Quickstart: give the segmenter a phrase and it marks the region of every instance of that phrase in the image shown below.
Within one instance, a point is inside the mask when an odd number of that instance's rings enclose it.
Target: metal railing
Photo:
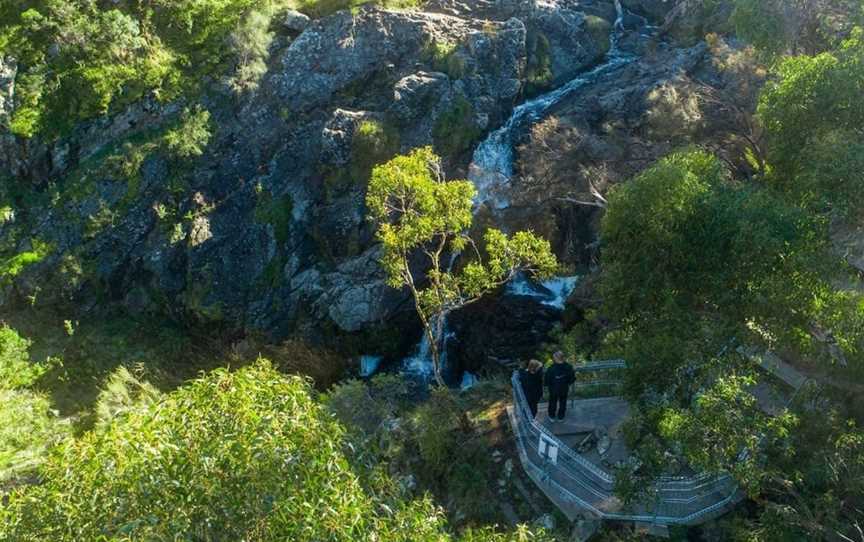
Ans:
[[[625,505],[615,494],[615,475],[591,461],[567,445],[546,427],[532,418],[517,372],[513,373],[512,381],[514,405],[511,411],[511,419],[522,464],[525,470],[538,486],[571,518],[580,515],[603,519],[643,522],[665,525],[680,524],[697,524],[718,516],[743,497],[735,481],[727,474],[716,475],[702,474],[691,476],[667,476],[659,478],[646,493],[653,496],[633,504]],[[625,368],[624,361],[586,363],[575,367],[578,372],[600,371]],[[615,381],[602,380],[604,386]]]

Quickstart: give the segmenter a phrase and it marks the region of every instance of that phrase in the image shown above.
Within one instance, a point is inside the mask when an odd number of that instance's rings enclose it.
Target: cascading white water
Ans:
[[[477,206],[484,204],[495,209],[507,208],[510,203],[503,193],[513,176],[513,132],[527,129],[530,125],[543,119],[549,109],[577,90],[605,75],[618,69],[636,60],[637,56],[620,51],[620,41],[624,31],[624,11],[619,0],[615,0],[617,16],[610,38],[610,48],[603,63],[588,72],[577,77],[557,89],[527,101],[515,108],[506,123],[498,129],[490,133],[487,137],[476,149],[469,167],[469,178],[474,184],[478,192],[475,202]]]
[[[530,282],[524,274],[520,274],[507,284],[506,294],[510,295],[531,297],[537,299],[543,304],[563,311],[567,299],[577,285],[579,276],[559,277],[555,277],[551,279],[537,283]]]
[[[510,205],[504,192],[513,175],[513,154],[514,134],[543,119],[551,108],[580,88],[635,61],[637,57],[621,50],[620,41],[625,32],[624,22],[625,12],[619,0],[615,0],[617,16],[610,38],[610,48],[603,63],[570,81],[557,89],[529,100],[516,107],[505,124],[491,133],[476,149],[469,167],[469,178],[476,187],[478,194],[475,200],[475,208],[484,204],[495,209],[505,209]],[[561,309],[577,282],[577,277],[558,277],[541,283],[542,289],[530,288],[527,282],[507,285],[519,291],[534,292],[520,295],[536,295],[542,298],[542,303]],[[431,358],[431,350],[427,336],[424,332],[414,354],[403,361],[402,373],[408,376],[417,377],[427,382],[434,376],[434,368]],[[442,371],[446,367],[447,343],[454,335],[448,328],[445,320],[440,359]],[[463,376],[461,387],[466,390],[478,381],[476,376],[466,372]],[[448,269],[452,268],[458,254],[453,254]],[[647,21],[641,18],[643,28],[647,28]]]
[[[364,378],[371,377],[378,369],[383,359],[383,356],[377,356],[365,355],[360,357],[360,376]]]

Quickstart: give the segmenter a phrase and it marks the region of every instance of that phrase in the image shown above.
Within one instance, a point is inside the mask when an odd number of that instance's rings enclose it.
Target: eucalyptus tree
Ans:
[[[473,219],[473,200],[477,191],[468,180],[446,180],[439,160],[430,147],[422,147],[374,168],[368,189],[367,202],[369,217],[377,226],[377,237],[381,242],[384,250],[381,262],[388,277],[388,284],[395,288],[406,288],[410,291],[430,349],[436,382],[442,386],[441,348],[446,315],[477,301],[484,295],[505,284],[521,271],[540,279],[550,277],[559,266],[548,242],[526,230],[508,235],[497,229],[487,229],[479,241],[470,235]],[[448,258],[463,254],[469,260],[454,271],[447,262]],[[425,259],[422,268],[416,257]]]

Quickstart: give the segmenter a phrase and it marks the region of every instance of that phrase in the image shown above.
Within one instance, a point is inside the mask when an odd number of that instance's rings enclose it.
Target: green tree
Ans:
[[[473,219],[472,209],[475,189],[468,180],[445,181],[438,158],[428,146],[413,151],[374,168],[367,194],[368,217],[377,224],[377,236],[383,246],[382,264],[393,288],[409,288],[430,346],[436,381],[443,386],[440,350],[447,315],[478,300],[485,294],[503,285],[522,270],[538,277],[548,277],[557,269],[557,263],[548,242],[529,232],[519,232],[509,237],[497,229],[488,229],[483,236],[482,247],[468,235]],[[471,258],[458,272],[453,272],[444,261],[447,254],[456,256],[467,249]],[[424,255],[427,269],[421,277],[412,263],[417,253]]]
[[[447,530],[442,513],[428,498],[411,499],[378,474],[359,477],[347,455],[351,449],[341,426],[314,398],[310,384],[304,378],[283,376],[262,360],[233,373],[221,368],[155,401],[125,413],[106,428],[64,443],[41,468],[41,484],[18,488],[0,506],[0,540],[5,542],[106,540],[129,541],[162,540],[199,540],[314,541],[447,542],[454,539]],[[522,529],[509,536],[490,531],[468,532],[467,541],[534,540],[533,534]]]
[[[864,203],[864,175],[861,171],[861,151],[864,146],[864,104],[860,98],[864,93],[864,31],[859,29],[836,50],[812,56],[799,56],[783,58],[774,69],[775,76],[765,87],[758,106],[758,117],[765,129],[771,173],[769,177],[778,186],[791,193],[797,202],[818,211],[834,208],[845,214]]]
[[[744,344],[769,342],[800,346],[811,343],[810,328],[825,318],[824,306],[831,305],[831,287],[822,277],[834,260],[826,258],[818,224],[810,215],[774,196],[769,190],[733,184],[718,159],[701,151],[672,154],[611,193],[601,229],[603,274],[601,282],[604,312],[620,324],[619,335],[625,337],[625,354],[631,365],[631,392],[637,396],[650,387],[664,393],[673,382],[687,380],[674,371],[696,360],[711,358],[732,339]]]
[[[797,421],[793,415],[784,412],[776,416],[771,416],[761,411],[751,390],[758,383],[754,374],[738,374],[734,373],[719,376],[709,387],[697,393],[689,408],[670,408],[663,411],[659,424],[660,436],[678,444],[689,464],[700,471],[711,472],[730,471],[751,496],[759,495],[767,475],[765,469],[766,449],[775,441],[787,441]]]

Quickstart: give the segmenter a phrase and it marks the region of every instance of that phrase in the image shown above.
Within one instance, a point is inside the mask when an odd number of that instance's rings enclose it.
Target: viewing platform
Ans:
[[[567,418],[554,423],[547,417],[546,402],[539,405],[537,418],[533,419],[516,372],[512,377],[513,403],[507,410],[523,469],[538,487],[572,522],[580,519],[628,521],[664,530],[671,525],[696,525],[717,517],[728,511],[745,496],[729,474],[697,474],[680,464],[671,469],[682,475],[661,477],[647,492],[647,497],[636,503],[625,504],[614,493],[616,467],[625,465],[632,459],[622,434],[622,426],[630,415],[630,405],[620,396],[568,400]],[[602,380],[589,375],[627,367],[623,361],[614,360],[574,365],[578,377],[583,378],[574,385],[577,394],[587,388],[608,387],[618,383],[614,380]]]

